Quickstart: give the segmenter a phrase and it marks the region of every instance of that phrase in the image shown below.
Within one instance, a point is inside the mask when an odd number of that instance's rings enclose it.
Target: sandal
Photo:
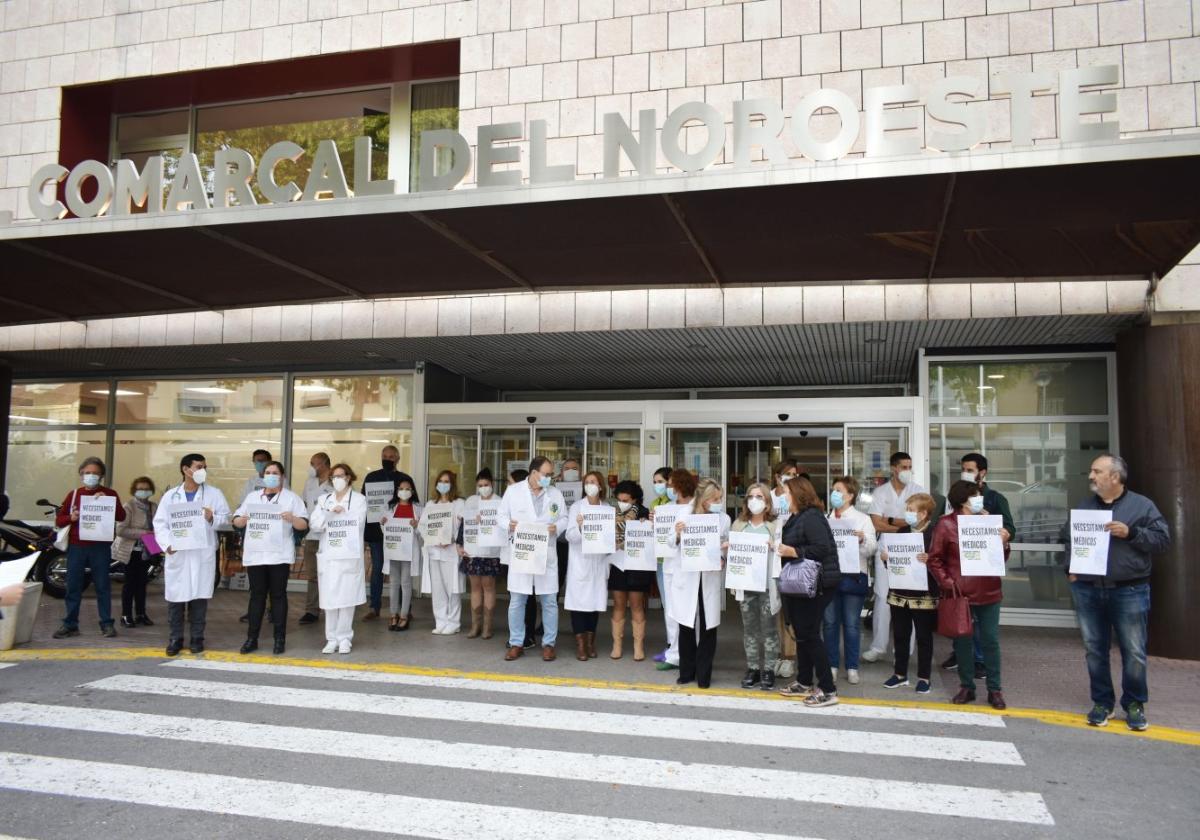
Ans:
[[[397,614],[393,614],[390,618],[388,628],[389,631],[397,631],[399,626],[400,616]]]

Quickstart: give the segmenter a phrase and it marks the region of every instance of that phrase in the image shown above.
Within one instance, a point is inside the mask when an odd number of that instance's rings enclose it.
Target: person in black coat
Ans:
[[[814,560],[821,565],[820,582],[817,595],[811,598],[783,595],[785,611],[796,638],[796,681],[779,692],[786,696],[803,697],[806,705],[816,707],[835,705],[838,701],[827,651],[821,637],[822,620],[826,608],[834,596],[840,575],[836,544],[818,496],[810,481],[801,475],[787,483],[790,499],[791,514],[782,528],[780,554],[784,564],[797,563],[804,559]],[[816,685],[804,684],[803,680],[811,680],[815,672]]]

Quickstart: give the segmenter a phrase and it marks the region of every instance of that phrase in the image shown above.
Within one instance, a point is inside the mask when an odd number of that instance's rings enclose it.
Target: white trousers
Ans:
[[[457,562],[435,561],[428,562],[429,573],[431,577],[431,597],[436,629],[453,632],[460,630],[461,613],[461,597],[453,592],[456,583],[455,578],[459,574]]]
[[[325,610],[326,641],[332,642],[351,641],[353,637],[353,630],[352,626],[355,606]]]
[[[412,561],[391,561],[389,573],[389,610],[394,615],[407,616],[411,610],[412,588],[411,567]]]
[[[679,639],[680,625],[670,616],[668,608],[668,594],[671,590],[674,573],[663,571],[663,589],[662,596],[668,646],[665,656],[665,661],[674,665],[679,665]]]

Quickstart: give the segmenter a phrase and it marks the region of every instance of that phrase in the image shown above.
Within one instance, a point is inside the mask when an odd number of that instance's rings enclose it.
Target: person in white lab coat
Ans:
[[[317,550],[320,536],[310,530],[302,542],[304,576],[307,583],[305,605],[305,611],[299,620],[299,624],[314,624],[319,618],[319,584],[317,568]],[[331,470],[331,460],[329,455],[322,451],[311,456],[309,470],[303,489],[303,500],[309,514],[319,498],[333,489],[329,479]]]
[[[721,618],[721,608],[724,598],[724,553],[727,549],[730,520],[724,509],[722,488],[713,479],[703,479],[698,482],[692,507],[692,514],[717,513],[721,518],[721,544],[722,558],[721,569],[716,571],[686,571],[681,567],[674,575],[670,603],[671,610],[680,627],[679,643],[680,657],[678,684],[686,684],[694,680],[699,688],[709,688],[716,648],[717,631]],[[682,519],[676,523],[676,535],[680,535],[686,523]]]
[[[388,630],[394,632],[407,631],[411,618],[412,580],[413,562],[420,563],[421,540],[417,528],[423,509],[411,479],[405,475],[396,486],[397,503],[391,513],[381,515],[379,524],[381,529],[390,518],[407,519],[413,528],[412,542],[409,548],[411,560],[407,561],[392,560],[388,566],[390,619]]]
[[[455,472],[443,470],[437,476],[430,504],[448,504],[452,506],[450,539],[443,543],[435,543],[427,536],[423,536],[422,592],[431,595],[435,626],[431,632],[436,635],[453,635],[460,632],[461,612],[462,577],[458,569],[461,549],[454,541],[461,525],[464,509],[464,501],[458,497]],[[430,510],[427,506],[423,513],[423,519],[430,517]],[[426,523],[422,520],[422,532]]]
[[[332,492],[319,498],[310,516],[310,528],[320,532],[319,563],[320,608],[325,611],[327,643],[321,652],[348,654],[352,648],[354,608],[365,602],[365,563],[363,555],[363,534],[367,517],[367,504],[365,496],[353,490],[352,485],[357,476],[348,465],[339,462],[331,471]],[[356,520],[357,541],[352,534],[339,545],[332,544],[327,525],[330,519],[348,517]],[[358,551],[352,551],[356,542]]]
[[[233,526],[245,530],[250,522],[250,506],[268,506],[280,512],[282,539],[281,544],[258,547],[248,538],[244,540],[242,561],[248,575],[250,589],[248,633],[239,653],[246,654],[256,651],[268,594],[271,602],[271,620],[274,630],[273,654],[285,653],[287,609],[287,587],[292,565],[295,561],[296,547],[293,532],[307,530],[307,510],[302,498],[284,486],[285,472],[282,462],[268,461],[262,476],[264,487],[247,495],[233,515]]]
[[[679,625],[671,604],[674,588],[674,578],[680,567],[680,559],[678,549],[673,546],[669,549],[670,554],[662,560],[662,583],[660,589],[663,598],[668,630],[668,647],[655,669],[662,671],[678,669],[680,665],[679,638],[680,634]],[[667,479],[666,496],[670,505],[692,505],[697,486],[697,477],[686,469],[673,469]],[[654,520],[656,508],[651,508],[650,519]],[[670,638],[672,625],[674,625],[674,639]]]
[[[163,493],[153,521],[156,541],[164,553],[164,586],[168,609],[169,636],[166,651],[167,656],[176,656],[183,647],[183,624],[186,611],[190,624],[189,650],[193,653],[203,653],[208,600],[213,596],[219,538],[217,531],[230,518],[230,507],[219,488],[207,484],[206,460],[202,454],[193,453],[183,456],[180,462],[181,484]],[[177,550],[172,548],[171,511],[177,504],[200,503],[204,508],[206,548]]]
[[[511,662],[522,655],[525,636],[525,607],[530,595],[536,594],[540,606],[543,629],[543,661],[556,660],[555,646],[558,628],[557,594],[558,590],[557,554],[551,545],[544,574],[538,576],[510,571],[508,577],[510,600],[508,617],[509,625],[509,646],[504,658]],[[545,523],[551,540],[567,527],[567,513],[562,493],[552,486],[553,463],[543,455],[531,459],[529,474],[526,480],[509,486],[502,499],[499,511],[500,521],[508,521],[510,534],[520,521]],[[502,562],[506,562],[512,551],[511,542],[502,549]]]
[[[467,638],[493,638],[493,620],[496,598],[495,584],[500,568],[500,546],[478,546],[473,553],[468,552],[464,541],[459,569],[469,580],[472,615],[472,626]],[[479,523],[480,503],[494,501],[494,485],[492,471],[485,466],[476,476],[476,493],[466,500],[464,508],[464,523]]]
[[[576,655],[579,662],[597,657],[595,638],[600,613],[607,611],[608,600],[607,579],[611,554],[584,554],[582,542],[583,511],[592,506],[606,506],[606,478],[597,471],[588,471],[583,480],[583,497],[572,506],[567,518],[566,540],[568,544],[568,567],[566,571],[564,607],[571,613],[572,628],[576,641]]]

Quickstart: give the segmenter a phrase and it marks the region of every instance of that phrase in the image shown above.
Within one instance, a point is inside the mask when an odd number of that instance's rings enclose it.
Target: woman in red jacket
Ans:
[[[935,528],[928,558],[928,569],[938,583],[943,597],[948,597],[955,588],[969,600],[972,622],[978,629],[983,653],[989,704],[998,711],[1007,708],[1001,688],[999,629],[1000,604],[1002,599],[1001,578],[992,576],[963,576],[961,571],[958,533],[959,517],[986,514],[978,485],[965,481],[957,481],[951,487],[946,497],[952,512],[941,519]],[[972,668],[959,668],[960,690],[951,700],[956,704],[972,703],[976,697]],[[959,662],[969,663],[973,660],[972,635],[968,634],[953,641],[955,652]],[[1005,561],[1010,548],[1004,543]]]

